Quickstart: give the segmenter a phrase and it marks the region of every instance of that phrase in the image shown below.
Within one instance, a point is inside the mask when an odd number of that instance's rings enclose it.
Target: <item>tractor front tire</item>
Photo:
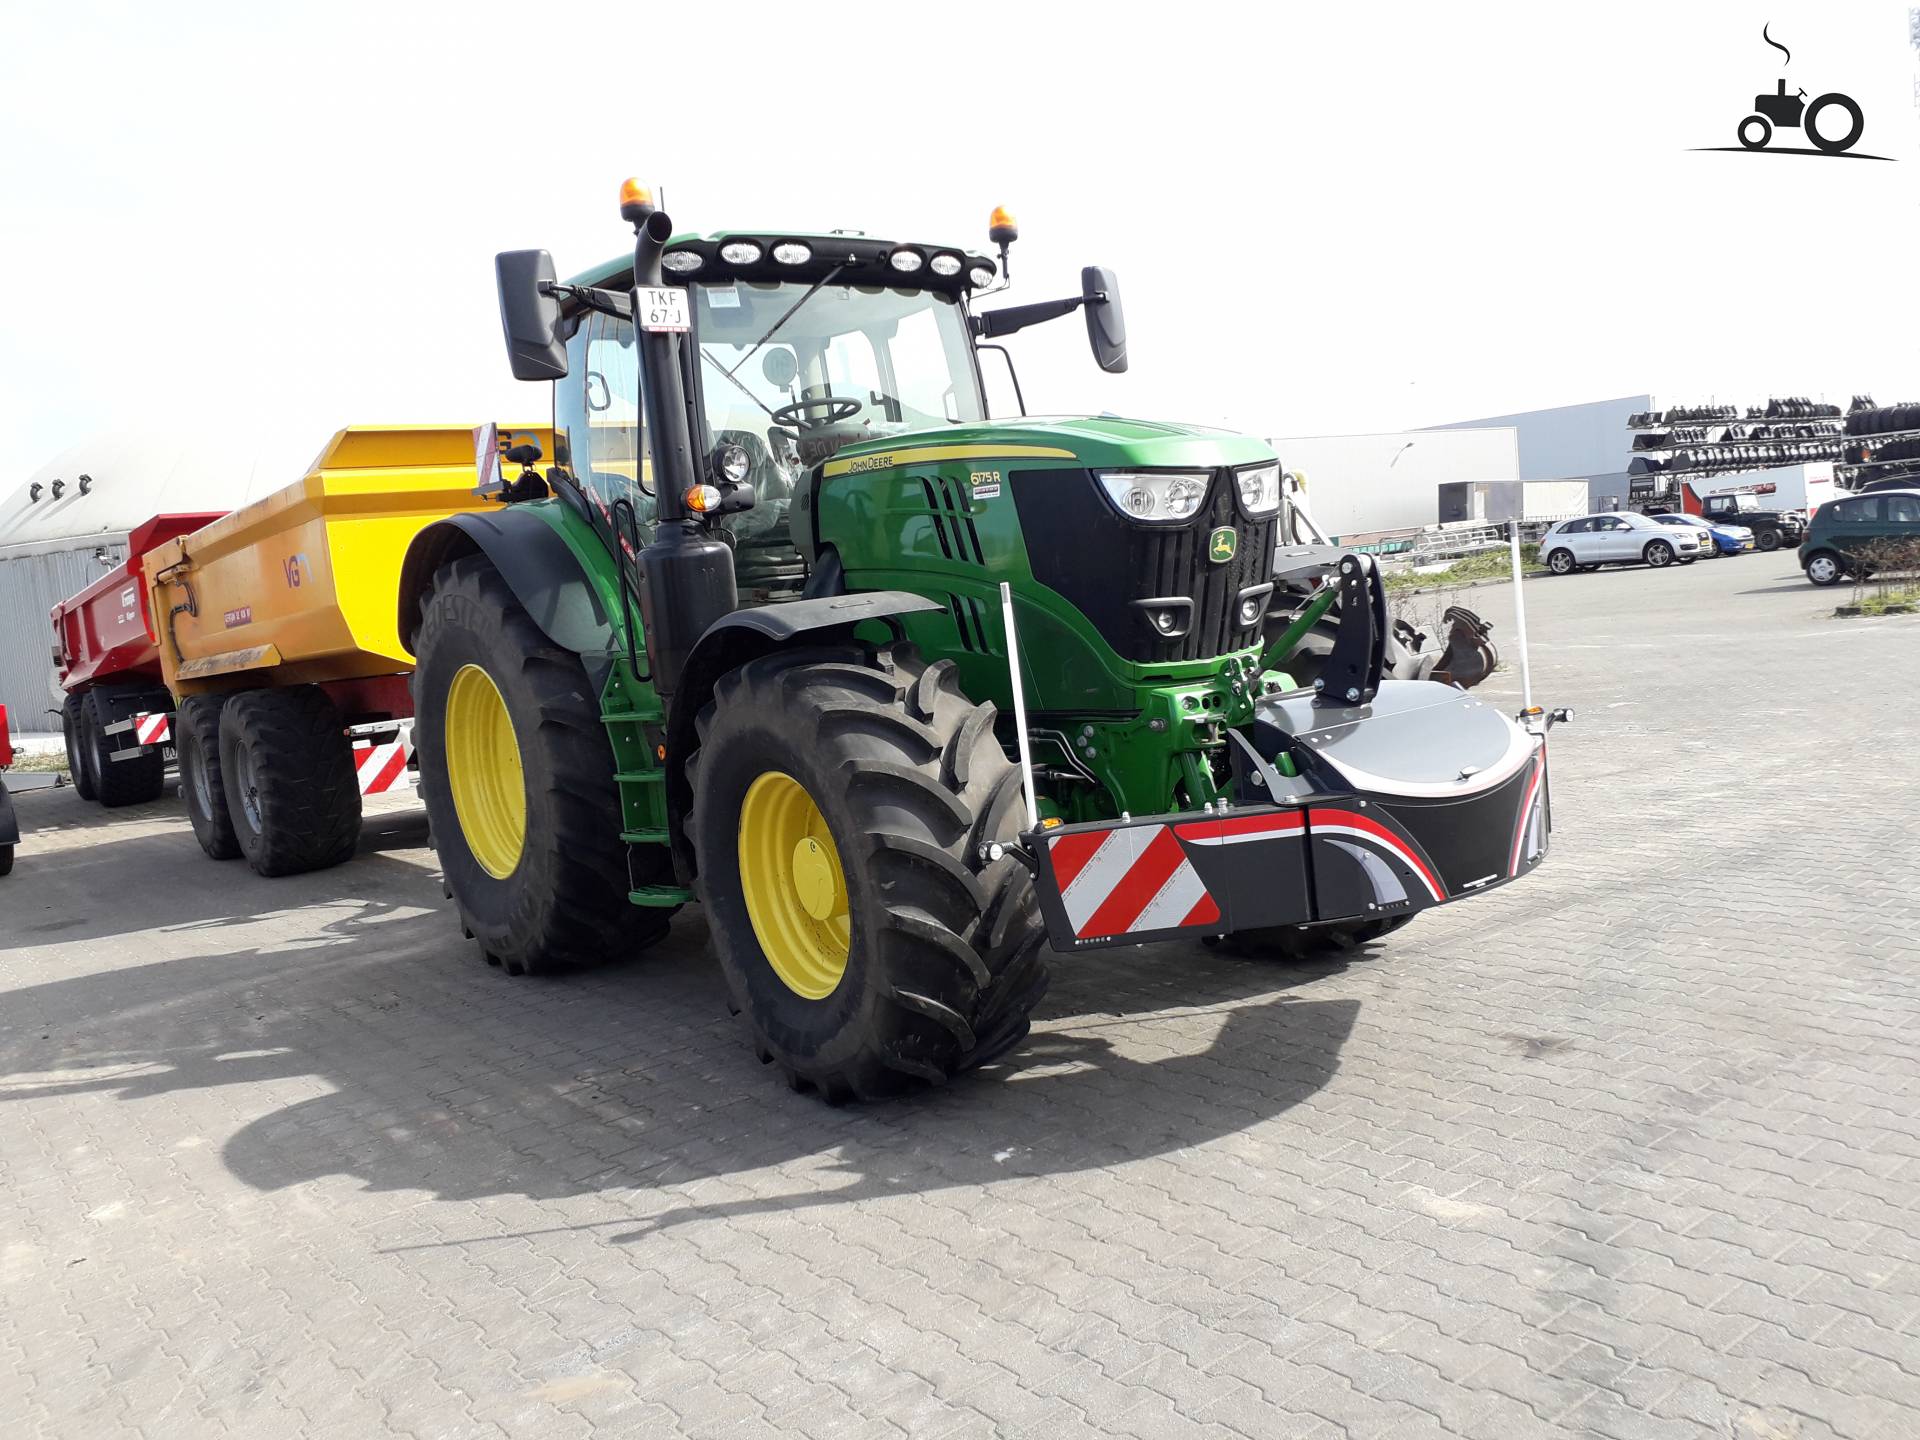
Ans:
[[[906,645],[878,653],[862,648],[793,650],[760,657],[723,677],[698,721],[699,747],[689,763],[699,891],[726,981],[762,1061],[777,1063],[794,1089],[815,1088],[828,1102],[882,1098],[950,1078],[1000,1055],[1023,1039],[1048,980],[1042,950],[1046,938],[1029,874],[1012,856],[986,860],[982,847],[1017,836],[1022,818],[1019,775],[994,735],[995,706],[969,702],[948,659],[926,664]]]
[[[665,846],[637,847],[635,874],[629,874],[615,759],[596,695],[578,655],[556,646],[533,621],[511,588],[485,557],[469,554],[440,567],[424,600],[412,683],[421,790],[445,881],[464,927],[488,960],[514,976],[579,968],[629,954],[666,936],[671,911],[635,906],[627,898],[632,883],[672,883]]]
[[[272,878],[329,868],[349,860],[357,849],[361,820],[361,799],[351,751],[337,707],[318,686],[244,691],[227,698],[219,720],[221,778],[229,816],[241,853],[258,874]]]
[[[165,785],[165,762],[159,746],[149,747],[138,757],[117,761],[111,757],[116,748],[128,748],[136,743],[131,730],[108,736],[105,727],[116,722],[108,690],[98,689],[87,692],[82,708],[83,723],[82,738],[87,750],[88,772],[95,798],[107,809],[149,802],[159,797]]]
[[[183,701],[175,712],[175,736],[182,795],[195,837],[209,858],[220,861],[238,858],[242,853],[226,794],[220,744],[221,718],[226,699],[224,695],[194,695]]]
[[[85,719],[83,709],[83,695],[68,695],[63,704],[62,711],[63,730],[69,777],[79,798],[84,801],[93,802],[96,796],[91,770],[87,764]]]

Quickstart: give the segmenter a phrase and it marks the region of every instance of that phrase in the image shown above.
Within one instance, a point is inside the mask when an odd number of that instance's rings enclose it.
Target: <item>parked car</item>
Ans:
[[[1650,513],[1650,517],[1665,526],[1700,531],[1700,537],[1709,542],[1702,550],[1702,558],[1743,553],[1756,549],[1756,538],[1753,530],[1747,527],[1710,521],[1702,517],[1669,512]]]
[[[1540,540],[1539,553],[1544,564],[1554,574],[1563,575],[1608,564],[1644,564],[1661,569],[1677,561],[1685,565],[1698,558],[1705,543],[1702,532],[1689,528],[1670,528],[1643,514],[1615,511],[1568,520],[1550,528]]]
[[[1817,586],[1831,586],[1864,568],[1863,561],[1875,546],[1906,543],[1920,560],[1920,489],[1878,491],[1828,502],[1815,511],[1809,531],[1797,554],[1808,579]]]
[[[1757,548],[1767,552],[1801,543],[1807,528],[1807,512],[1803,510],[1766,508],[1754,495],[1747,493],[1706,495],[1701,501],[1703,516],[1714,523],[1739,524],[1755,531]]]

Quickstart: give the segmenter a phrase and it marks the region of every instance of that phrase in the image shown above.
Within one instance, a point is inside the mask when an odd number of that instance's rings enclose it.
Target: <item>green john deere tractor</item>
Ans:
[[[1072,298],[986,310],[976,303],[1004,286],[1011,218],[994,213],[998,257],[846,233],[682,232],[630,181],[621,197],[635,252],[561,284],[544,250],[497,257],[503,323],[515,377],[554,382],[554,456],[502,441],[514,477],[482,477],[502,504],[423,531],[403,566],[399,617],[412,646],[420,779],[450,897],[489,960],[516,975],[598,962],[659,940],[679,906],[699,901],[731,993],[762,1059],[834,1101],[942,1081],[1015,1045],[1047,983],[1045,950],[1228,935],[1254,947],[1379,937],[1422,908],[1525,874],[1546,852],[1545,718],[1512,720],[1435,679],[1398,679],[1379,576],[1366,558],[1293,542],[1277,458],[1261,442],[1218,431],[1136,420],[989,418],[980,379],[981,343],[1079,310],[1102,369],[1127,367],[1117,280],[1091,267]]]

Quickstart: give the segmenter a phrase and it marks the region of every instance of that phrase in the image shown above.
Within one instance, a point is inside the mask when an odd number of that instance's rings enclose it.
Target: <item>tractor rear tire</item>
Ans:
[[[994,736],[995,706],[969,702],[948,659],[927,664],[908,646],[877,653],[862,647],[796,649],[760,657],[723,677],[698,721],[699,747],[688,763],[693,796],[689,829],[698,860],[698,888],[732,999],[763,1062],[777,1063],[794,1089],[814,1088],[829,1102],[882,1098],[945,1080],[1002,1054],[1023,1039],[1047,983],[1043,929],[1030,875],[1013,856],[985,860],[983,846],[1017,836],[1022,820],[1019,774]]]
[[[221,761],[221,718],[227,697],[223,695],[195,695],[184,700],[176,710],[175,733],[181,793],[195,837],[208,857],[219,862],[240,857],[242,850],[229,807]]]
[[[129,748],[135,743],[131,729],[112,736],[105,733],[106,726],[116,723],[109,690],[98,689],[87,692],[82,706],[83,724],[82,735],[94,797],[106,808],[117,808],[149,802],[159,797],[165,786],[165,762],[159,747],[148,747],[139,757],[118,761],[111,758],[116,749]]]
[[[242,855],[259,875],[274,878],[329,868],[351,859],[357,847],[361,821],[361,799],[350,745],[334,702],[317,686],[303,685],[288,688],[246,691],[228,697],[219,718],[219,766],[230,820]]]
[[[633,884],[672,884],[671,859],[665,845],[636,846],[630,875],[614,752],[600,712],[599,699],[578,656],[554,644],[534,622],[494,565],[481,555],[467,555],[441,566],[423,602],[412,687],[421,791],[446,885],[466,933],[477,940],[486,959],[513,976],[580,968],[630,954],[665,937],[671,910],[633,906],[627,897]]]
[[[63,732],[70,780],[80,800],[91,802],[96,798],[92,775],[87,763],[82,695],[68,695],[62,706]]]

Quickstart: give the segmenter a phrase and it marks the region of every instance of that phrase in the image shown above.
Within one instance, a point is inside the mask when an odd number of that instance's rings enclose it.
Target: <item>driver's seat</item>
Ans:
[[[755,508],[727,517],[725,528],[734,541],[736,580],[744,607],[796,597],[806,581],[806,564],[791,535],[790,521],[795,485],[770,452],[764,439],[750,431],[728,429],[717,432],[717,443],[740,445],[751,459],[748,481],[755,489]]]

